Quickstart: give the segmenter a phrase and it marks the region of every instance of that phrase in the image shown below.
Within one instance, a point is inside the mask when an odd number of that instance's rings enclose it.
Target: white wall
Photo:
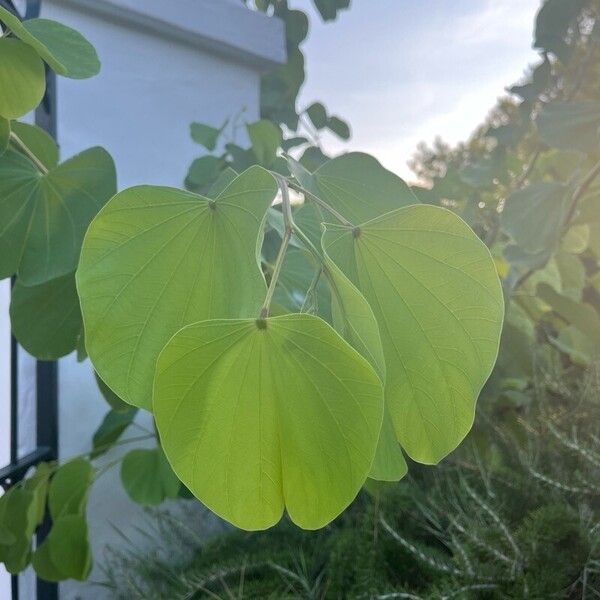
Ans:
[[[95,45],[103,64],[99,77],[84,81],[58,80],[58,138],[63,159],[93,145],[102,145],[112,154],[117,166],[119,189],[141,183],[181,186],[189,163],[200,154],[200,147],[190,141],[188,131],[190,122],[196,120],[217,125],[245,105],[247,120],[258,118],[259,68],[246,61],[242,64],[222,57],[190,42],[189,36],[180,40],[171,35],[164,37],[153,31],[114,20],[105,20],[87,9],[77,10],[72,2],[45,0],[43,16],[62,21],[78,29]],[[93,380],[89,361],[79,365],[72,355],[59,362],[60,456],[62,460],[89,450],[91,437],[108,409]],[[119,541],[111,526],[130,536],[140,517],[140,509],[129,501],[120,486],[118,468],[103,475],[94,487],[89,504],[90,535],[97,565],[102,559],[102,550],[107,543]],[[101,588],[69,582],[61,586],[61,598],[103,598]],[[204,0],[196,0],[196,12],[190,19],[201,19]],[[107,454],[105,463],[113,460],[125,451],[120,449]],[[164,6],[176,11],[179,0],[168,0]],[[240,30],[240,36],[253,36],[252,21],[246,30]],[[103,579],[96,566],[91,580]],[[273,57],[281,59],[282,48],[276,47]],[[282,33],[280,24],[276,24],[276,32]],[[207,0],[211,4],[222,0]],[[283,48],[283,36],[278,40]]]

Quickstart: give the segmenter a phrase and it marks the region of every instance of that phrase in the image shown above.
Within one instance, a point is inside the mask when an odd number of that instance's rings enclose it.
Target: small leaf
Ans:
[[[51,517],[55,520],[62,516],[75,514],[79,515],[84,514],[85,507],[90,486],[93,481],[94,469],[88,461],[82,458],[77,458],[66,463],[57,470],[50,483],[48,498],[48,504]]]
[[[74,273],[34,286],[24,286],[18,278],[12,289],[10,309],[11,326],[14,336],[27,352],[40,360],[55,360],[74,351],[81,335],[83,325],[75,283]]]
[[[121,466],[121,479],[124,489],[132,500],[138,504],[150,506],[157,505],[170,498],[177,498],[181,484],[168,463],[161,448],[159,447],[154,449],[136,449],[129,452],[125,457]]]
[[[204,190],[217,180],[221,171],[222,163],[221,159],[214,156],[204,156],[194,160],[189,168],[186,179],[186,187],[193,189]]]
[[[88,537],[87,524],[84,515],[74,514],[60,517],[53,524],[48,536],[37,549],[32,558],[32,564],[38,576],[48,581],[61,581],[69,579],[74,579],[80,581],[86,580],[92,568],[92,560]]]
[[[93,435],[93,449],[90,458],[93,459],[107,452],[123,433],[132,423],[138,411],[136,408],[129,408],[125,411],[120,411],[110,410],[105,416],[102,422]]]
[[[159,352],[173,334],[187,324],[209,318],[233,318],[257,314],[266,292],[265,281],[257,263],[256,252],[264,216],[277,191],[275,180],[267,171],[256,166],[237,177],[214,201],[173,188],[142,186],[131,188],[116,195],[97,216],[87,232],[76,277],[85,324],[86,346],[93,364],[100,376],[119,397],[135,406],[150,409],[155,362]]]
[[[381,425],[383,404],[381,382],[369,363],[345,342],[322,319],[306,314],[293,314],[256,321],[252,319],[206,321],[188,326],[171,338],[159,357],[155,385],[154,412],[164,450],[179,479],[209,508],[238,527],[250,530],[265,529],[280,520],[285,506],[293,522],[307,530],[322,527],[336,517],[353,499],[364,482],[373,459]]]
[[[35,108],[42,100],[45,90],[45,77],[44,66],[38,55],[31,47],[17,39],[2,37],[0,41],[0,116],[6,119],[13,119],[23,116]],[[0,5],[0,10],[4,10]]]
[[[274,161],[276,157],[276,153],[281,143],[282,139],[281,131],[278,126],[270,121],[264,119],[247,125],[247,130],[252,146],[252,150],[259,164],[265,167],[269,167]]]
[[[327,124],[327,128],[334,133],[339,137],[344,140],[350,139],[350,128],[348,124],[344,121],[338,117],[333,116],[328,119]]]
[[[0,21],[4,22],[18,38],[31,47],[57,74],[74,79],[84,79],[96,75],[100,70],[100,64],[94,47],[78,32],[58,22],[45,19],[29,19],[23,22],[4,8],[0,6]]]
[[[47,169],[53,169],[58,165],[59,159],[59,150],[58,146],[54,140],[48,133],[38,126],[22,122],[14,121],[12,124],[12,130],[20,139],[33,153]],[[21,151],[16,146],[14,150]]]
[[[190,133],[191,137],[194,141],[207,149],[207,150],[212,151],[215,149],[218,139],[220,136],[228,121],[226,120],[224,124],[220,128],[216,128],[205,124],[195,122],[190,125]]]
[[[328,120],[328,116],[325,108],[323,104],[319,102],[317,102],[310,105],[306,110],[306,112],[312,123],[317,130],[323,129],[327,126]]]
[[[362,293],[371,306],[379,324],[386,365],[386,402],[400,443],[414,460],[429,464],[438,462],[458,445],[472,426],[476,400],[496,360],[503,317],[502,291],[494,263],[488,249],[462,220],[446,209],[424,205],[415,205],[390,212],[355,229],[327,224],[323,245],[329,255]]]
[[[600,102],[588,101],[573,101],[571,102],[553,102],[545,106],[538,115],[536,121],[537,128],[541,139],[550,146],[562,150],[574,150],[586,154],[597,152],[600,147]]]
[[[17,273],[23,285],[37,285],[67,274],[75,270],[84,233],[91,220],[99,209],[116,190],[116,178],[113,160],[104,149],[97,147],[85,151],[61,164],[46,175],[42,175],[26,157],[9,150],[0,159],[0,197],[4,198],[0,206],[0,221],[6,225],[0,230],[0,279]]]

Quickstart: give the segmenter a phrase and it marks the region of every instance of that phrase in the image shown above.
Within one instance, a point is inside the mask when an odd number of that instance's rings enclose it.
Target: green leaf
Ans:
[[[264,119],[247,125],[247,130],[252,146],[253,151],[259,164],[265,167],[269,167],[274,161],[276,157],[276,153],[282,140],[282,136],[280,128],[270,121]]]
[[[103,397],[110,407],[116,412],[126,412],[130,410],[131,406],[125,402],[107,386],[105,382],[99,377],[97,373],[94,373],[97,385]]]
[[[221,171],[222,163],[221,159],[214,156],[204,156],[194,160],[189,168],[186,179],[186,187],[193,189],[204,190],[217,180]]]
[[[550,286],[546,283],[542,283],[537,286],[537,293],[540,298],[550,306],[563,319],[568,323],[572,325],[591,341],[596,347],[600,349],[600,317],[592,305],[585,303],[579,302],[557,292]]]
[[[124,489],[132,500],[138,504],[151,506],[160,504],[168,498],[177,498],[181,484],[167,461],[161,448],[151,449],[136,449],[129,452],[125,457],[121,465],[121,479]]]
[[[339,137],[344,140],[350,139],[350,128],[348,124],[344,121],[338,117],[333,116],[328,119],[327,125],[328,129],[334,133]]]
[[[338,515],[353,499],[364,482],[373,459],[381,425],[383,404],[381,382],[369,363],[344,341],[320,318],[305,314],[293,314],[256,321],[251,319],[206,321],[188,326],[176,334],[165,347],[159,358],[155,383],[154,413],[164,450],[179,479],[209,508],[238,527],[250,530],[265,529],[280,520],[285,506],[293,522],[306,530],[323,527]]]
[[[560,232],[569,199],[566,186],[558,183],[539,182],[512,193],[507,199],[501,218],[502,227],[522,249],[531,254],[552,250],[559,242]]]
[[[53,169],[58,165],[59,157],[59,150],[58,146],[52,137],[45,131],[41,128],[35,125],[14,121],[11,125],[13,131],[19,138],[33,153],[47,169]],[[16,146],[14,150],[21,151]]]
[[[48,463],[43,462],[38,464],[33,475],[25,480],[23,484],[24,489],[30,492],[33,496],[32,514],[34,522],[36,526],[42,523],[45,513],[47,493],[49,480],[53,470]]]
[[[102,422],[93,435],[93,449],[90,458],[94,459],[110,450],[111,446],[118,440],[123,433],[132,423],[138,411],[136,408],[129,408],[123,411],[110,410],[105,416]]]
[[[367,154],[352,152],[341,156],[325,163],[312,174],[312,183],[301,184],[310,191],[317,189],[321,198],[353,223],[358,224],[398,208],[418,203],[417,199],[403,180],[381,166],[377,160]]]
[[[386,401],[400,443],[414,460],[425,463],[437,463],[460,443],[472,425],[476,400],[496,360],[503,317],[503,301],[501,287],[493,260],[487,248],[461,219],[446,209],[425,205],[417,205],[396,210],[362,225],[358,230],[335,225],[326,225],[323,248],[362,293],[371,306],[379,324],[386,364]]]
[[[155,361],[161,349],[174,333],[187,324],[209,318],[233,318],[257,314],[265,295],[265,282],[257,263],[256,254],[263,218],[277,191],[275,179],[261,167],[253,167],[236,178],[214,201],[183,191],[165,187],[138,186],[119,193],[102,209],[89,228],[83,245],[77,280],[86,334],[86,348],[97,372],[117,395],[134,406],[150,409]]]
[[[61,517],[74,514],[79,515],[84,514],[89,489],[94,477],[94,469],[88,461],[82,458],[76,458],[64,464],[57,470],[50,483],[48,498],[48,503],[50,514],[53,520],[57,520]]]
[[[47,537],[35,552],[32,558],[32,564],[38,576],[48,581],[62,581],[68,579],[83,581],[88,578],[92,565],[91,551],[89,546],[87,525],[84,515],[65,515],[55,521]]]
[[[307,169],[311,172],[315,171],[318,168],[329,160],[329,157],[325,155],[319,147],[311,146],[304,150],[299,162]]]
[[[67,274],[75,270],[79,257],[81,241],[89,223],[99,209],[116,190],[116,178],[113,161],[108,153],[101,148],[97,147],[85,151],[66,161],[45,175],[41,174],[31,162],[23,156],[8,150],[0,159],[0,239],[0,278],[12,275],[17,271],[23,285],[36,285]]]
[[[36,527],[37,507],[34,494],[22,486],[17,486],[9,489],[0,499],[0,520],[5,530],[5,537],[13,540],[9,545],[0,545],[0,562],[3,562],[7,571],[13,575],[25,569],[30,560],[31,544],[31,539]]]
[[[217,198],[235,179],[238,175],[238,173],[230,167],[226,167],[220,174],[216,181],[212,185],[207,192],[206,195],[208,198],[213,199]]]
[[[600,349],[594,344],[592,340],[582,333],[575,326],[567,326],[560,330],[558,337],[554,338],[549,338],[551,343],[562,352],[568,355],[572,362],[581,366],[586,367],[592,364],[594,358],[598,353]]]
[[[389,409],[385,407],[382,427],[374,460],[369,473],[369,478],[378,481],[400,481],[408,472],[408,466],[398,443],[391,417],[389,413]]]
[[[74,273],[34,286],[25,286],[18,279],[12,289],[10,313],[12,331],[16,339],[28,353],[41,360],[55,360],[70,353],[75,350],[82,332],[83,325],[75,283]]]
[[[333,325],[337,332],[373,366],[382,383],[385,383],[386,369],[384,354],[377,321],[370,306],[364,297],[325,252],[326,275],[331,285]],[[407,467],[395,434],[388,409],[385,407],[382,427],[374,460],[368,477],[378,480],[397,481],[407,473]]]
[[[0,42],[0,116],[6,119],[12,119],[20,117],[34,109],[42,100],[45,90],[45,76],[44,65],[35,51],[28,45],[16,39],[1,37]]]
[[[324,21],[334,20],[337,16],[337,11],[348,8],[350,3],[349,0],[313,0],[316,8]]]
[[[17,37],[34,49],[37,53],[57,74],[74,79],[84,79],[96,75],[100,70],[100,62],[93,46],[78,32],[58,22],[45,19],[29,19],[22,22],[6,9],[0,7],[0,21],[4,22]]]
[[[195,122],[190,125],[190,133],[191,137],[194,141],[212,152],[215,148],[218,140],[228,121],[227,119],[219,129],[205,124]]]
[[[10,140],[11,126],[11,122],[7,119],[0,117],[0,157],[8,149]]]
[[[319,130],[325,128],[327,125],[328,120],[328,116],[325,108],[323,104],[319,102],[317,102],[310,105],[306,110],[307,115],[316,129]]]
[[[536,119],[537,128],[541,139],[549,146],[563,150],[574,150],[586,154],[597,152],[600,148],[600,102],[590,101],[574,101],[570,102],[553,102],[545,106]]]
[[[303,11],[286,9],[284,17],[286,28],[286,38],[288,43],[296,47],[307,37],[309,24],[307,15]]]

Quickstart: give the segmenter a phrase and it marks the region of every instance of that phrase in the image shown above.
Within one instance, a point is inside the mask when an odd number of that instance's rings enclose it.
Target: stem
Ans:
[[[279,185],[282,195],[282,211],[284,223],[284,233],[281,244],[273,269],[272,275],[264,302],[259,314],[259,321],[268,318],[270,307],[277,283],[283,264],[285,256],[293,231],[293,222],[287,182],[283,177],[277,174],[273,174]]]
[[[43,175],[47,175],[49,171],[46,167],[41,161],[30,149],[19,137],[18,135],[11,131],[10,136],[10,140],[30,159],[41,173]]]
[[[326,210],[336,218],[341,223],[346,226],[354,228],[353,224],[334,208],[317,196],[305,189],[301,185],[294,183],[289,183],[290,187],[295,190],[303,194],[308,198]]]

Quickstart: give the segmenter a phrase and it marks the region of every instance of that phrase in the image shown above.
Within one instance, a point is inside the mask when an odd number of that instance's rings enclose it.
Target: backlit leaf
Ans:
[[[122,399],[136,406],[150,409],[155,361],[161,349],[174,333],[187,324],[209,318],[233,318],[257,314],[265,294],[265,282],[257,264],[256,249],[263,218],[277,191],[273,177],[260,167],[253,167],[235,179],[214,201],[173,188],[138,186],[118,193],[96,217],[87,232],[82,251],[77,280],[86,332],[86,348],[97,372],[105,383]]]
[[[301,184],[310,191],[317,190],[320,197],[354,224],[358,224],[401,207],[418,203],[417,199],[404,181],[380,165],[377,160],[366,154],[355,152],[340,156],[325,163],[312,174],[312,183],[305,182]]]
[[[171,339],[159,357],[155,385],[154,412],[164,450],[177,475],[194,494],[214,512],[241,528],[252,530],[267,528],[280,520],[285,506],[293,522],[308,530],[324,526],[339,514],[354,498],[367,476],[373,459],[381,425],[383,404],[381,382],[369,363],[345,342],[320,318],[305,314],[295,314],[271,318],[258,322],[251,319],[206,321],[186,327]]]
[[[485,246],[462,220],[447,210],[426,205],[418,205],[397,210],[361,225],[359,230],[328,224],[324,238],[324,249],[364,295],[371,306],[379,324],[386,363],[386,401],[399,441],[413,459],[425,463],[436,463],[458,445],[472,425],[477,397],[496,359],[503,316],[503,298],[493,259]]]
[[[265,167],[269,167],[274,161],[276,157],[276,152],[282,140],[282,136],[280,128],[270,121],[264,119],[247,125],[247,130],[252,146],[252,150],[259,164]]]

